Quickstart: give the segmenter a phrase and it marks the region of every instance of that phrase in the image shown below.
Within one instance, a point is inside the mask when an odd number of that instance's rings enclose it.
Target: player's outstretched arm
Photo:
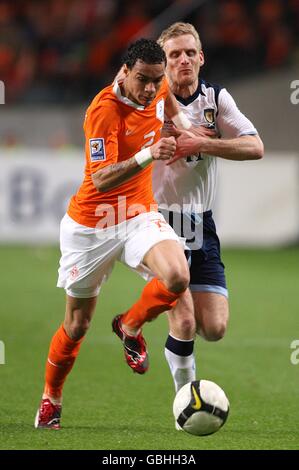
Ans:
[[[191,127],[188,132],[183,132],[177,139],[177,149],[175,157],[166,164],[171,164],[181,158],[197,153],[201,153],[235,161],[262,159],[264,152],[263,143],[252,123],[241,113],[231,95],[223,88],[219,95],[219,104],[217,121],[216,125],[218,131],[222,137],[221,139],[213,138],[203,132],[201,128]]]
[[[201,149],[200,151],[208,155],[214,155],[225,159],[238,161],[253,160],[257,160],[262,158],[264,154],[264,147],[262,141],[258,135],[245,135],[243,136],[231,139],[206,139],[199,145]]]
[[[263,158],[264,149],[262,141],[258,135],[247,135],[231,139],[213,139],[209,137],[201,136],[196,136],[190,132],[183,132],[177,139],[177,151],[175,157],[167,163],[169,165],[181,158],[197,153],[203,153],[207,155],[211,155],[226,159],[238,161],[249,160],[255,160]]]
[[[96,188],[100,192],[106,192],[120,185],[141,171],[154,160],[169,160],[174,156],[176,148],[176,141],[174,137],[169,137],[167,138],[162,138],[155,144],[142,150],[129,159],[125,161],[105,166],[105,167],[92,174],[92,181]]]

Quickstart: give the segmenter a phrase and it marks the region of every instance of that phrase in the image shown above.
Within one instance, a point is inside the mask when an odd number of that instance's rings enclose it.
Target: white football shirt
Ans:
[[[168,167],[164,161],[155,161],[153,165],[153,186],[155,198],[159,205],[170,210],[177,212],[181,211],[199,213],[212,209],[216,193],[217,175],[217,157],[202,154],[198,156],[192,156],[181,159]],[[244,135],[256,135],[257,131],[248,118],[241,113],[232,97],[225,88],[199,80],[199,84],[195,93],[186,99],[176,96],[181,109],[189,119],[194,126],[202,125],[216,130],[220,137],[227,138],[235,138]]]

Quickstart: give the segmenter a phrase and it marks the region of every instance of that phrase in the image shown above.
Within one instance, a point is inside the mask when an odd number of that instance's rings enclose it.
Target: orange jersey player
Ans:
[[[170,93],[164,78],[166,60],[163,50],[155,41],[142,39],[129,46],[125,60],[123,81],[106,88],[97,95],[88,109],[84,126],[86,137],[86,164],[84,181],[78,192],[72,199],[67,213],[61,221],[60,243],[61,255],[58,285],[66,290],[66,311],[63,323],[52,338],[46,365],[44,393],[35,420],[35,428],[60,429],[62,391],[65,380],[72,368],[93,315],[101,285],[109,276],[117,259],[150,281],[144,288],[138,301],[124,314],[116,316],[112,322],[112,328],[122,342],[126,361],[133,371],[142,374],[146,372],[149,364],[146,344],[141,331],[142,325],[164,311],[174,308],[181,303],[187,308],[193,308],[191,296],[188,290],[189,271],[181,241],[156,208],[151,206],[154,202],[151,184],[151,165],[156,160],[169,160],[175,155],[176,141],[173,136],[160,139],[165,105],[167,115],[184,129],[192,125],[178,111],[175,100]]]
[[[90,227],[96,227],[101,215],[100,204],[110,205],[117,218],[119,211],[118,205],[120,196],[126,196],[126,209],[123,219],[129,218],[135,214],[130,214],[130,208],[134,205],[140,204],[144,211],[149,211],[154,202],[151,180],[152,176],[152,165],[148,165],[142,172],[137,165],[135,175],[123,182],[112,187],[96,186],[93,180],[96,172],[115,164],[126,161],[135,155],[138,150],[145,149],[159,140],[164,117],[164,104],[169,92],[167,83],[163,75],[157,78],[161,85],[155,97],[149,106],[144,106],[130,101],[122,95],[118,82],[106,88],[95,97],[87,111],[84,126],[86,141],[85,151],[86,155],[85,179],[78,192],[71,200],[68,212],[69,216],[77,222]],[[118,219],[114,221],[112,216],[111,220],[112,224],[117,223]]]

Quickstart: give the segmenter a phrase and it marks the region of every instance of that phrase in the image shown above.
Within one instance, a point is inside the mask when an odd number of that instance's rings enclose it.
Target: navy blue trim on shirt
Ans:
[[[215,103],[217,108],[216,117],[218,114],[218,104],[220,91],[224,88],[223,87],[217,84],[212,84],[204,80],[200,80],[202,85],[203,84],[204,84],[206,88],[212,88],[214,89],[215,99]]]
[[[217,109],[216,116],[218,113],[218,103],[220,91],[221,91],[223,87],[219,85],[215,84],[212,84],[202,79],[199,79],[198,84],[198,86],[195,92],[190,96],[186,98],[184,98],[180,96],[175,94],[176,99],[182,104],[185,106],[187,106],[197,99],[200,93],[202,96],[206,96],[202,88],[202,84],[203,85],[207,88],[212,88],[214,89],[215,97],[215,101]]]
[[[197,98],[199,95],[200,94],[204,96],[206,96],[204,92],[202,90],[202,83],[203,81],[199,79],[198,86],[195,92],[190,96],[186,98],[181,97],[181,96],[175,94],[175,96],[178,101],[185,106],[187,106],[197,99]]]

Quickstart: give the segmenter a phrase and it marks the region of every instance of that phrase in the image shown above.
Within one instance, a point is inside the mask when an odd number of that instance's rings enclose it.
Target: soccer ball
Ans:
[[[177,392],[173,405],[173,411],[176,422],[183,430],[191,434],[199,436],[205,436],[214,433],[220,429],[227,419],[229,411],[229,402],[223,390],[214,382],[206,380],[196,380],[186,384]]]

